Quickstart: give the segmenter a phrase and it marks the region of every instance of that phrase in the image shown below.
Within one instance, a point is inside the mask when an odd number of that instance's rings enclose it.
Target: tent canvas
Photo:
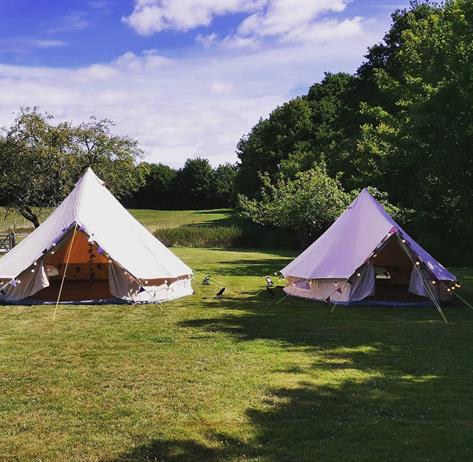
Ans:
[[[7,302],[31,301],[56,302],[58,295],[62,290],[61,301],[79,302],[90,301],[158,302],[192,294],[191,280],[192,270],[160,242],[129,213],[108,190],[89,167],[69,195],[45,221],[0,260],[0,300]]]
[[[310,246],[280,272],[286,277],[288,282],[284,290],[289,295],[334,303],[352,304],[361,301],[400,305],[423,304],[431,299],[435,301],[451,299],[451,291],[456,281],[456,277],[437,261],[408,235],[365,188],[339,218]]]

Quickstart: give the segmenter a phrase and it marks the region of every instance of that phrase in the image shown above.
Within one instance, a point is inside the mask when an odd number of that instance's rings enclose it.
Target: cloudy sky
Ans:
[[[187,157],[206,156],[214,164],[236,161],[235,147],[239,139],[262,117],[289,98],[305,93],[311,84],[321,79],[324,71],[354,71],[362,60],[368,46],[380,40],[390,23],[391,11],[408,6],[408,0],[0,0],[0,125],[9,124],[20,107],[37,106],[61,120],[82,121],[92,115],[109,118],[116,122],[116,132],[129,135],[139,140],[148,160],[180,167]]]

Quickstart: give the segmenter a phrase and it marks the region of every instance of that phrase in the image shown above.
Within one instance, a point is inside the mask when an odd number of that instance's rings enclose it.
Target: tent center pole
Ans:
[[[77,227],[77,223],[75,223],[72,238],[69,246],[67,255],[66,260],[65,267],[63,275],[61,282],[57,300],[56,303],[53,317],[53,321],[55,320],[57,312],[58,306],[62,292],[63,287],[68,266],[71,252]]]

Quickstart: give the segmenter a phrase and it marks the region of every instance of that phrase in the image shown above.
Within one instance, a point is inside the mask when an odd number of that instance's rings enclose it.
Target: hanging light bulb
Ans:
[[[33,269],[31,269],[31,272],[34,273],[36,271]]]
[[[406,240],[404,239],[403,238],[401,242],[403,243],[406,243]]]
[[[416,261],[416,265],[419,266],[420,264],[420,262],[418,261]]]
[[[52,244],[53,247],[57,245],[56,244],[54,241]]]
[[[361,275],[361,273],[358,272],[357,275],[359,278]]]
[[[55,251],[51,251],[51,254],[54,255],[55,253]]]
[[[32,265],[37,266],[37,262],[33,262],[35,263]]]
[[[436,283],[436,282],[437,281],[433,280],[431,281],[434,286]]]
[[[147,281],[146,279],[145,284],[148,284],[148,280]]]

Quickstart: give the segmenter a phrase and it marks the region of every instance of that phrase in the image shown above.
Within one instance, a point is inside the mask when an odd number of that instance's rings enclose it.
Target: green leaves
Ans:
[[[112,122],[108,120],[99,120],[92,118],[88,121],[75,126],[68,122],[54,124],[52,115],[39,112],[37,108],[26,108],[21,110],[11,127],[3,129],[0,139],[0,201],[5,206],[16,209],[27,219],[38,225],[38,219],[31,207],[53,207],[65,198],[86,168],[91,167],[113,193],[119,197],[136,189],[140,184],[141,178],[135,166],[142,154],[137,141],[127,137],[116,136],[111,133]]]
[[[331,178],[327,172],[325,164],[321,163],[306,171],[297,173],[296,178],[292,180],[280,179],[276,184],[271,184],[267,175],[261,178],[264,185],[261,195],[261,200],[250,199],[244,196],[239,196],[239,207],[243,216],[259,224],[273,226],[295,232],[303,246],[311,242],[330,225],[342,212],[350,202],[350,195],[344,192],[338,179]]]

